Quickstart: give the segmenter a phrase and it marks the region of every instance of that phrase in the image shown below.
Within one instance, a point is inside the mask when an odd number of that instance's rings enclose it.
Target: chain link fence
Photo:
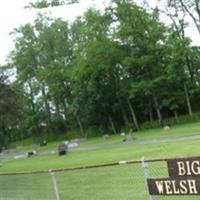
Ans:
[[[150,196],[148,190],[146,178],[159,178],[168,177],[167,165],[165,160],[142,160],[140,161],[132,161],[115,163],[111,163],[103,165],[60,170],[52,172],[29,173],[19,174],[8,174],[0,175],[0,200],[166,200],[190,200],[194,199],[195,200],[200,199],[200,196],[172,196],[168,197],[162,196]]]

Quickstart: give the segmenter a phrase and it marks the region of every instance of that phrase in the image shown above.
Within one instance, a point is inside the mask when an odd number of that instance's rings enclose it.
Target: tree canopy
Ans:
[[[199,86],[200,82],[199,76],[200,64],[199,47],[192,47],[190,39],[185,36],[184,32],[186,24],[176,15],[168,13],[172,20],[171,25],[167,26],[160,21],[160,13],[159,9],[146,10],[132,1],[113,0],[103,12],[92,8],[88,9],[83,15],[71,23],[62,19],[54,19],[40,14],[33,24],[26,24],[20,27],[13,33],[15,40],[15,46],[10,58],[11,64],[16,71],[16,79],[14,83],[20,90],[20,101],[22,106],[20,116],[22,123],[18,123],[12,126],[8,123],[4,127],[11,129],[10,133],[24,137],[44,134],[57,134],[73,130],[79,130],[81,136],[86,137],[88,130],[94,130],[100,134],[107,132],[116,133],[124,129],[139,130],[142,124],[157,121],[160,126],[164,124],[165,118],[174,117],[177,121],[179,115],[188,114],[192,117],[194,111],[199,111],[200,107],[196,99],[200,94]],[[15,106],[17,94],[13,92],[12,85],[0,84],[1,93],[4,97],[9,96],[10,101],[1,100],[0,109],[7,108],[2,103]],[[187,9],[198,5],[186,5],[181,1],[169,1],[168,10],[173,8],[177,13],[181,12],[192,15]],[[36,8],[61,5],[63,3],[74,3],[78,1],[52,1],[42,0],[30,5]],[[17,115],[12,109],[6,115],[9,121]]]

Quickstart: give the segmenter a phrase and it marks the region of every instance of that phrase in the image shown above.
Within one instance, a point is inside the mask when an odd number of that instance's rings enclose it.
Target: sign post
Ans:
[[[148,164],[149,163],[145,162],[145,158],[144,157],[141,159],[141,163],[144,175],[145,181],[145,182],[148,181],[149,175],[148,168]],[[149,200],[153,200],[153,196],[152,198],[151,194],[149,194]]]
[[[49,169],[49,173],[51,177],[54,191],[55,197],[56,200],[60,200],[59,192],[58,191],[57,182],[55,177],[55,173],[50,170]]]

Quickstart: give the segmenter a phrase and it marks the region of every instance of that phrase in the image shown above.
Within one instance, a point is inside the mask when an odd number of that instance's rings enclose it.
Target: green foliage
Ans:
[[[80,1],[78,0],[38,0],[35,2],[31,3],[30,2],[28,6],[25,7],[28,8],[32,8],[41,9],[51,7],[60,6],[70,4],[78,3]]]
[[[12,139],[12,134],[11,132],[13,131],[21,116],[22,112],[21,97],[20,99],[21,92],[18,86],[14,84],[10,84],[8,80],[8,77],[4,74],[0,74],[0,123],[0,146],[6,146],[10,139],[11,141]]]
[[[177,120],[175,117],[167,118],[163,119],[162,124],[162,126],[158,121],[148,122],[142,123],[140,127],[142,130],[149,129],[157,128],[161,128],[166,125],[171,126],[173,126],[179,124],[183,124],[199,122],[200,120],[200,114],[199,112],[197,113],[193,113],[193,116],[192,117],[188,115],[182,115],[178,116]]]
[[[81,166],[107,163],[113,161],[118,162],[121,160],[140,160],[145,154],[145,159],[169,158],[187,156],[199,156],[199,140],[197,137],[200,130],[200,123],[194,124],[187,124],[180,126],[172,127],[172,130],[167,131],[159,130],[161,129],[141,132],[137,133],[138,144],[131,145],[123,144],[120,145],[120,141],[116,142],[115,137],[108,139],[111,145],[106,145],[107,148],[103,148],[87,151],[78,151],[70,152],[67,156],[61,157],[54,155],[38,156],[27,159],[16,159],[5,163],[1,166],[0,171],[2,173],[45,170],[69,167],[77,167]],[[148,195],[148,191],[140,193],[144,190],[145,184],[143,174],[140,163],[133,165],[124,165],[94,169],[77,170],[73,171],[56,173],[56,178],[58,182],[58,187],[62,198],[66,199],[70,197],[76,199],[80,197],[85,200],[92,199],[90,195],[95,193],[95,199],[109,199],[113,200],[118,199],[147,199]],[[35,175],[24,175],[22,180],[22,175],[8,176],[1,176],[1,198],[9,198],[28,199],[31,193],[31,198],[38,199],[54,199],[54,193],[52,191],[51,182],[48,174]],[[152,176],[167,176],[167,172],[166,163],[149,163],[149,171]],[[86,143],[86,148],[91,147],[90,145],[96,145],[105,144],[102,138],[96,138],[87,141],[82,144]],[[196,139],[189,139],[182,141],[177,137],[183,134],[192,136],[196,134]],[[58,143],[49,144],[48,151],[56,150]],[[148,144],[144,143],[152,136],[152,144]],[[15,192],[9,192],[11,188],[15,188]],[[46,147],[41,147],[40,152]],[[72,182],[73,179],[73,184],[69,187],[68,187]],[[27,149],[32,148],[30,145]],[[33,182],[36,184],[32,187]],[[158,139],[158,143],[154,142]],[[133,172],[136,175],[133,177]],[[159,170],[159,174],[154,174],[158,172]],[[16,182],[18,183],[16,188]],[[168,141],[173,139],[173,141]]]
[[[191,40],[180,34],[181,23],[177,28],[175,23],[167,28],[159,19],[159,9],[147,10],[130,1],[118,0],[112,0],[110,6],[102,12],[93,8],[88,9],[83,15],[71,23],[61,19],[55,19],[39,14],[34,23],[21,26],[13,32],[15,47],[11,54],[10,63],[16,71],[16,82],[21,92],[21,103],[23,108],[21,119],[11,131],[10,141],[34,136],[50,138],[52,140],[63,136],[67,138],[76,137],[87,137],[99,135],[106,133],[117,133],[127,129],[138,130],[145,127],[157,127],[163,124],[175,124],[185,120],[178,115],[184,115],[188,112],[191,116],[187,121],[194,120],[195,116],[192,111],[198,112],[200,108],[197,100],[200,96],[200,89],[199,68],[200,64],[199,47],[191,47]],[[30,5],[36,8],[42,8],[76,2],[78,1],[60,1],[40,0]],[[174,115],[176,120],[171,120]],[[9,123],[5,127],[9,129]]]

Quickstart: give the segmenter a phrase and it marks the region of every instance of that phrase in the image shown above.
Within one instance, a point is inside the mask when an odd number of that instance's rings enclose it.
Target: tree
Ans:
[[[17,80],[22,86],[26,100],[29,105],[27,111],[27,117],[31,119],[31,123],[28,127],[36,127],[31,130],[34,132],[39,132],[42,123],[47,125],[48,132],[54,131],[53,122],[58,122],[61,126],[65,126],[63,122],[67,120],[67,96],[69,92],[68,88],[67,71],[70,65],[71,53],[71,43],[69,37],[69,32],[67,23],[59,19],[55,20],[39,15],[39,16],[34,25],[26,24],[15,31],[15,36],[16,48],[12,53],[12,61],[17,70]],[[42,114],[43,117],[39,117],[38,113]],[[54,114],[54,110],[56,111],[56,115]],[[65,119],[63,116],[64,113]]]
[[[32,8],[41,9],[51,7],[61,6],[64,5],[77,3],[80,1],[78,0],[38,0],[35,2],[31,3],[30,2],[28,6],[25,7],[28,8]]]
[[[194,66],[192,62],[192,50],[190,47],[190,41],[186,36],[185,32],[187,27],[188,27],[187,17],[188,13],[192,18],[197,28],[197,20],[196,15],[194,10],[194,14],[190,13],[190,8],[194,7],[194,4],[191,2],[187,2],[187,3],[181,0],[169,0],[168,3],[167,14],[170,18],[172,21],[172,27],[174,31],[173,35],[176,35],[176,38],[173,38],[174,42],[174,47],[172,47],[178,51],[175,53],[180,52],[182,53],[178,56],[173,58],[179,60],[179,65],[182,64],[183,72],[182,74],[184,78],[183,77],[184,85],[183,90],[185,94],[185,97],[188,110],[190,116],[192,116],[193,115],[191,102],[190,98],[190,94],[193,89],[192,88],[196,87],[196,82],[195,77],[197,77],[196,71]],[[178,43],[179,47],[177,49],[176,46]],[[196,6],[198,6],[197,3]],[[189,78],[190,80],[187,79]]]
[[[80,110],[84,115],[84,120],[88,125],[92,124],[98,126],[107,127],[111,127],[112,132],[117,132],[114,116],[116,111],[113,109],[119,99],[117,96],[118,85],[120,80],[118,63],[121,56],[120,55],[119,50],[115,42],[111,41],[109,37],[110,32],[109,29],[111,21],[110,15],[106,13],[102,14],[95,10],[88,10],[85,14],[83,21],[77,20],[72,27],[74,31],[74,40],[77,45],[75,57],[76,57],[74,71],[75,86],[74,88],[76,96],[73,101],[76,109],[75,113],[80,116]],[[76,31],[80,31],[78,36]]]
[[[0,145],[6,145],[8,141],[11,141],[12,139],[12,135],[11,131],[13,128],[13,127],[18,120],[21,114],[21,107],[20,94],[18,88],[13,84],[9,84],[7,76],[1,73],[0,78],[0,136],[1,140],[0,141]]]
[[[137,5],[130,0],[112,0],[110,5],[103,12],[95,9],[89,9],[72,23],[59,19],[54,19],[40,14],[34,23],[24,25],[15,30],[14,34],[15,40],[15,48],[12,53],[11,64],[16,70],[16,82],[20,87],[23,99],[23,123],[18,123],[17,127],[30,136],[43,133],[52,133],[57,134],[73,129],[79,129],[82,137],[87,137],[87,129],[97,130],[101,133],[108,132],[117,133],[123,128],[131,125],[132,129],[139,130],[141,123],[148,121],[152,123],[153,119],[157,119],[160,125],[163,125],[165,118],[175,116],[178,121],[178,114],[184,114],[188,111],[190,115],[200,108],[195,101],[195,96],[200,94],[199,86],[200,82],[199,75],[199,66],[200,60],[198,47],[191,47],[191,42],[185,35],[185,19],[187,12],[181,4],[172,4],[168,7],[170,11],[169,15],[173,23],[167,27],[159,19],[159,9],[148,10]],[[40,8],[61,5],[61,1],[40,0],[36,2],[35,7]]]
[[[162,117],[159,102],[162,93],[160,89],[163,82],[164,75],[163,71],[164,65],[164,57],[165,39],[166,30],[163,24],[159,23],[158,18],[158,14],[156,10],[150,14],[130,1],[115,1],[116,5],[116,9],[115,13],[116,17],[119,22],[118,30],[117,35],[121,44],[126,50],[126,56],[124,57],[123,64],[132,80],[132,84],[133,88],[131,96],[134,97],[134,92],[139,93],[146,93],[150,98],[154,104],[158,119],[161,123]]]
[[[195,26],[199,33],[200,33],[200,4],[199,0],[186,0],[188,1],[184,0],[168,0],[169,3],[168,3],[170,6],[177,7],[181,8],[182,12],[185,12],[192,20]]]

